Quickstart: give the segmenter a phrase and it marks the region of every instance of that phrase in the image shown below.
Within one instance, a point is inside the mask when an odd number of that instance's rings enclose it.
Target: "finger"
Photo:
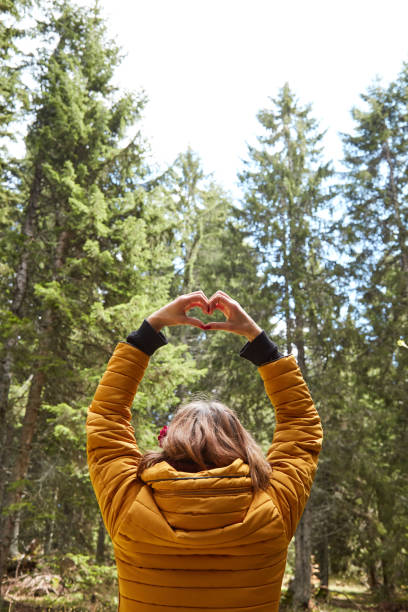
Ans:
[[[191,300],[197,298],[197,299],[201,299],[208,302],[208,299],[204,292],[200,290],[193,292],[184,295],[181,297],[185,300]]]
[[[212,322],[204,325],[204,329],[207,331],[208,330],[220,330],[230,332],[234,332],[233,327],[231,323],[227,321],[224,321],[220,322]]]
[[[219,294],[224,298],[225,298],[230,305],[234,304],[235,305],[239,305],[237,304],[239,303],[226,293],[220,290],[219,289]]]
[[[202,296],[205,300],[208,300],[207,296],[205,294],[202,290],[199,290],[192,292],[188,294],[185,294],[184,298],[185,297],[190,297],[198,295]]]
[[[225,297],[231,300],[233,299],[225,292],[221,290],[218,290],[218,294],[219,293]]]
[[[221,303],[220,300],[216,298],[213,302],[209,304],[209,315],[211,315],[215,312],[214,311],[218,309],[224,312],[224,307]]]
[[[201,329],[205,329],[205,325],[203,322],[196,318],[192,317],[185,317],[181,323],[181,324],[186,325],[190,325],[201,328]]]
[[[209,305],[208,307],[209,302],[208,298],[202,290],[198,290],[198,291],[192,293],[191,295],[192,297],[197,295],[204,300],[204,304],[203,302],[204,308],[200,303],[199,307],[203,310],[204,313],[208,314],[209,310],[208,311]]]
[[[195,307],[199,307],[204,313],[208,314],[208,301],[206,297],[201,295],[197,293],[188,297],[183,306],[185,312]]]
[[[231,296],[230,296],[225,292],[221,290],[217,290],[211,297],[210,300],[214,298],[215,296],[220,295],[221,295],[226,298],[230,300],[232,300]]]
[[[221,290],[217,290],[209,299],[209,303],[211,301],[217,296],[221,293],[222,293]]]
[[[184,304],[184,306],[186,310],[197,306],[201,307],[203,306],[207,307],[208,303],[205,299],[204,301],[200,296],[196,296],[192,298],[193,299],[186,301],[188,302]]]
[[[219,298],[221,294],[219,290],[218,290],[210,297],[209,302],[209,314],[213,314],[212,313],[216,307],[218,299]]]
[[[212,314],[215,309],[220,309],[223,313],[226,307],[231,306],[233,302],[228,296],[226,297],[223,293],[218,292],[210,299],[209,306],[209,314]]]
[[[180,298],[183,302],[189,301],[194,299],[195,298],[200,300],[204,300],[204,302],[208,303],[208,299],[207,297],[202,290],[198,290],[193,292],[186,294],[181,295]]]

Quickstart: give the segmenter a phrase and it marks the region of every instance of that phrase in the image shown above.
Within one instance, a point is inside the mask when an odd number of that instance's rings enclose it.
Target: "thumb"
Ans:
[[[190,325],[198,327],[202,329],[205,329],[205,325],[201,320],[197,318],[187,316],[183,319],[182,324],[186,325]]]
[[[233,325],[228,321],[222,321],[220,322],[211,322],[207,324],[205,324],[204,329],[207,330],[221,330],[231,332],[233,332]]]

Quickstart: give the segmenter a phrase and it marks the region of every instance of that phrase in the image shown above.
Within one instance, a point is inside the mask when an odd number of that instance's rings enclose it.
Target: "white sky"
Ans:
[[[255,113],[268,106],[268,97],[275,97],[286,80],[303,105],[310,103],[322,129],[327,129],[326,148],[328,157],[338,161],[342,153],[338,132],[352,130],[350,111],[377,75],[386,84],[397,76],[408,57],[408,0],[250,0],[99,0],[110,34],[127,55],[118,73],[119,84],[126,90],[145,90],[149,99],[142,127],[143,134],[151,143],[153,160],[161,165],[169,164],[190,145],[202,158],[205,170],[227,189],[236,193],[236,174],[242,165],[240,160],[247,156],[246,142],[253,142],[260,131]],[[81,4],[92,6],[95,0],[79,0]]]

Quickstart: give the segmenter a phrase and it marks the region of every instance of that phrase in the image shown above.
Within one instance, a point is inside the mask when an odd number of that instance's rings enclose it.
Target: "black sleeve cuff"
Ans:
[[[127,337],[126,341],[146,354],[150,356],[159,348],[167,344],[168,341],[162,332],[157,332],[145,319],[139,329],[130,333]]]
[[[241,350],[240,352],[240,356],[252,362],[254,365],[259,366],[275,361],[283,357],[283,355],[279,352],[276,344],[268,338],[264,330],[251,342],[247,342]]]

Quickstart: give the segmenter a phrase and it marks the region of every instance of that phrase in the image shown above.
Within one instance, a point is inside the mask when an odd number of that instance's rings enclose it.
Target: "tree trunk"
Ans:
[[[396,570],[395,563],[395,558],[387,546],[387,539],[393,531],[393,511],[394,501],[392,496],[385,486],[378,484],[376,488],[376,492],[378,513],[378,517],[381,523],[384,527],[386,533],[381,535],[383,543],[382,550],[380,556],[380,565],[382,577],[382,592],[387,601],[392,601],[395,596],[395,588],[394,583]]]
[[[5,485],[7,481],[6,470],[6,458],[9,454],[9,448],[10,436],[8,419],[9,409],[9,392],[11,383],[12,367],[12,350],[15,343],[13,339],[9,338],[6,344],[4,353],[0,362],[0,450],[0,500],[3,499]]]
[[[2,563],[6,563],[19,514],[19,506],[24,492],[24,481],[27,476],[30,460],[32,441],[36,431],[38,416],[42,401],[42,392],[47,380],[45,371],[47,361],[50,357],[53,343],[52,339],[55,326],[55,312],[49,309],[43,313],[41,327],[39,335],[38,360],[33,371],[23,422],[17,459],[11,477],[11,482],[16,484],[6,496],[5,508],[15,506],[14,512],[7,513],[0,548],[0,559]],[[64,262],[64,257],[69,238],[68,232],[64,229],[60,234],[56,248],[52,279],[56,280]],[[1,572],[5,566],[0,566]],[[20,287],[18,294],[22,291]]]
[[[388,142],[385,142],[384,147],[384,152],[389,168],[389,185],[390,187],[392,204],[398,229],[398,244],[400,251],[401,270],[405,273],[405,281],[403,289],[403,295],[407,297],[408,291],[408,284],[407,280],[408,270],[408,251],[406,243],[407,235],[407,229],[402,216],[398,199],[398,192],[395,179],[395,168],[394,170],[395,163],[392,157]]]
[[[325,525],[324,525],[317,551],[317,560],[319,567],[320,597],[325,600],[328,596],[329,588],[329,552],[327,530]]]
[[[387,559],[383,557],[381,560],[381,566],[383,582],[383,595],[388,603],[389,602],[393,601],[395,597],[395,588],[393,583],[392,574],[392,568],[390,568],[390,564]]]
[[[0,543],[4,543],[6,531],[6,516],[4,512],[7,505],[7,486],[10,481],[10,460],[12,453],[11,444],[13,437],[9,421],[9,393],[11,381],[12,363],[12,341],[10,338],[6,344],[4,357],[1,359],[0,384]],[[3,546],[0,544],[0,583],[6,568],[7,559],[4,555],[5,551]],[[0,592],[0,607],[1,609],[2,598]]]
[[[289,356],[292,350],[292,329],[291,318],[290,295],[289,273],[290,263],[288,260],[288,251],[286,241],[282,242],[283,260],[284,286],[284,296],[283,296],[285,323],[285,328],[286,351]],[[286,235],[286,223],[283,219],[283,228]]]
[[[378,580],[377,573],[376,564],[374,560],[370,560],[368,565],[367,572],[370,588],[372,590],[377,590],[378,588],[379,581]]]
[[[25,412],[22,429],[19,450],[18,458],[12,473],[11,481],[17,485],[6,495],[6,507],[14,506],[15,510],[8,513],[6,517],[1,547],[2,551],[2,559],[6,562],[15,533],[16,526],[16,522],[18,522],[19,512],[18,506],[21,502],[24,490],[24,480],[27,475],[30,457],[32,440],[36,429],[38,414],[41,404],[41,398],[43,387],[45,383],[45,375],[43,371],[39,369],[34,375],[32,379]],[[14,551],[17,555],[16,544],[14,541]]]
[[[57,511],[58,499],[58,487],[56,487],[54,492],[53,503],[53,508],[51,517],[46,521],[46,524],[44,538],[44,554],[47,555],[51,554],[53,544],[55,527]]]
[[[96,562],[99,564],[103,564],[104,560],[105,550],[105,538],[106,532],[104,523],[102,517],[100,517],[99,525],[98,530],[98,535],[96,551]]]
[[[17,559],[20,557],[19,546],[20,522],[20,516],[21,514],[19,510],[16,513],[13,529],[10,540],[10,547],[9,554],[12,559]]]
[[[303,609],[308,609],[311,595],[311,520],[310,512],[307,505],[296,531],[295,538],[295,575],[292,587],[293,593],[293,601],[294,605]]]
[[[7,341],[0,362],[0,480],[0,581],[6,569],[8,552],[14,535],[14,529],[10,532],[10,525],[6,510],[9,504],[9,495],[7,488],[13,480],[12,472],[9,468],[12,457],[11,446],[13,438],[13,428],[9,421],[9,394],[13,369],[13,352],[18,339],[18,329]],[[29,283],[29,275],[30,263],[32,259],[30,246],[35,239],[36,225],[37,205],[40,189],[40,176],[42,171],[39,165],[35,173],[22,232],[27,241],[15,276],[15,287],[13,299],[10,310],[17,318],[22,316],[24,301]],[[3,600],[0,592],[0,606]]]

